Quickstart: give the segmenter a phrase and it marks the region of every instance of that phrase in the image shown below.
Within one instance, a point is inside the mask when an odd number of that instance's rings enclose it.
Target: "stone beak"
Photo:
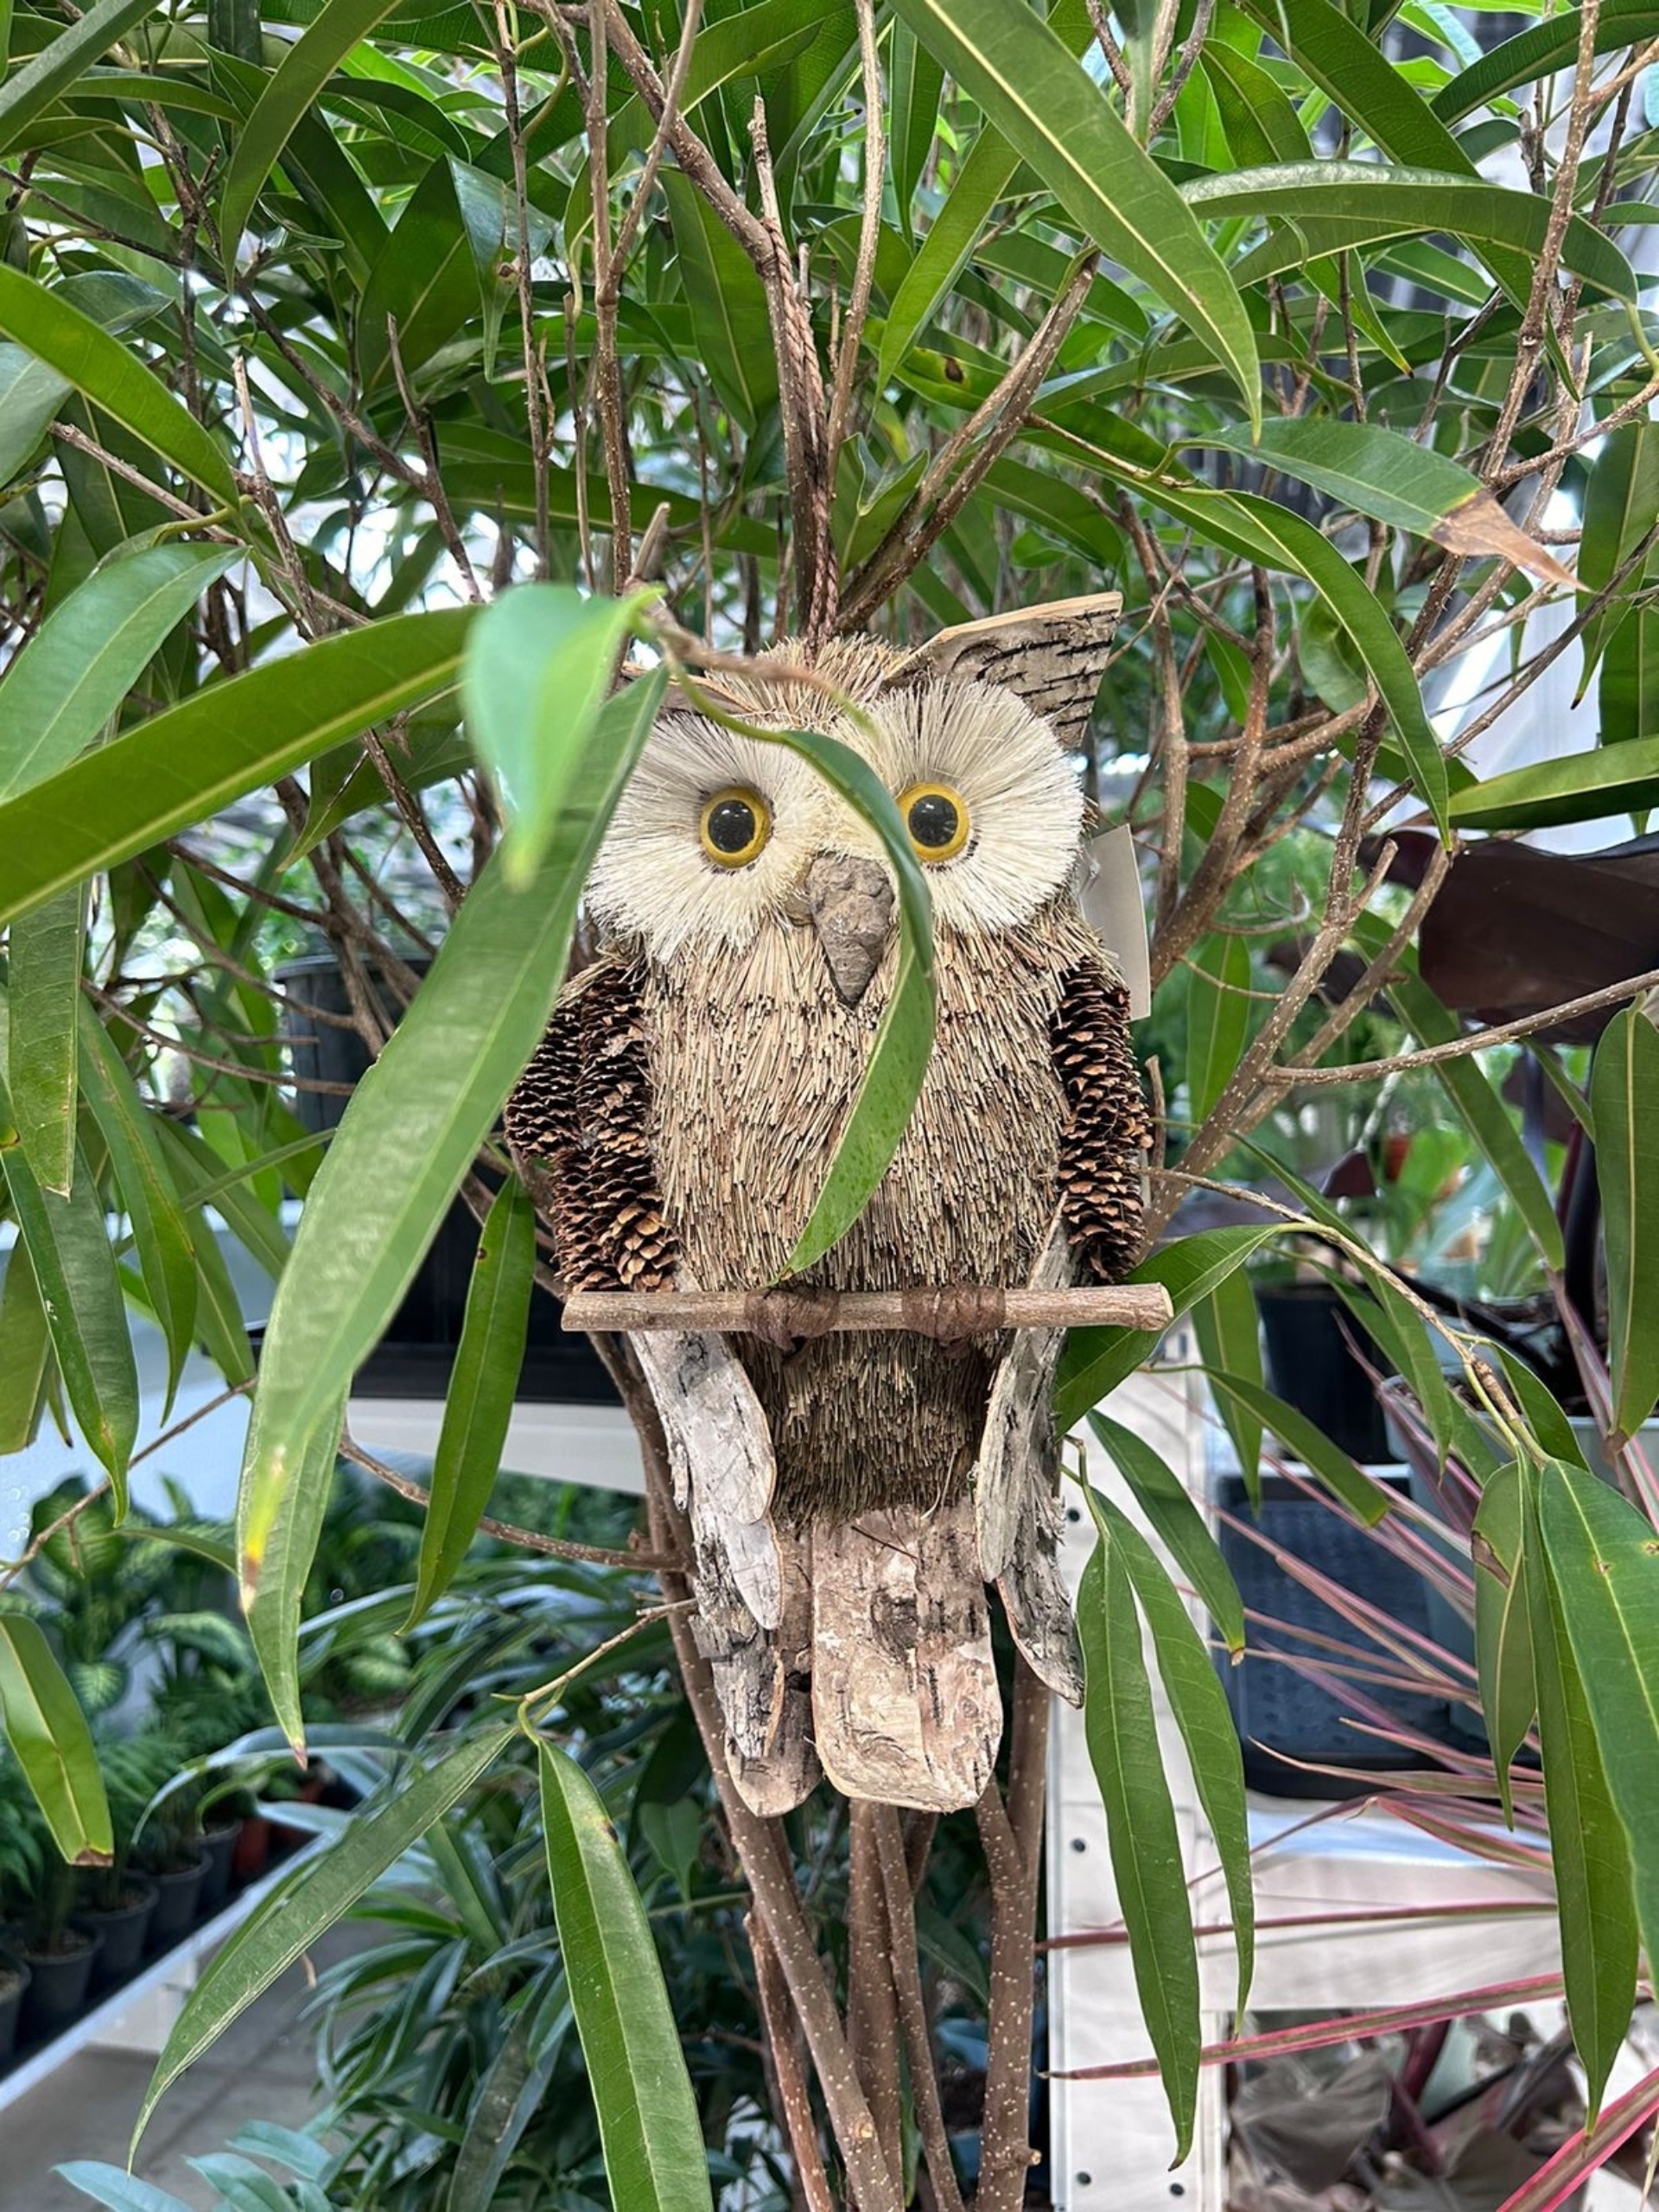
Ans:
[[[893,931],[895,899],[890,878],[879,862],[842,855],[820,855],[809,868],[803,887],[808,915],[840,998],[850,1008],[861,1001],[880,965]]]

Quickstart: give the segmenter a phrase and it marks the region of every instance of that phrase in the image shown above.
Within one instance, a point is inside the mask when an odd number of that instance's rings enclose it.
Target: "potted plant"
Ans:
[[[184,1763],[179,1741],[157,1721],[152,1721],[137,1738],[164,1781],[151,1797],[139,1822],[134,1853],[156,1888],[157,1899],[149,1929],[149,1948],[152,1956],[164,1952],[183,1938],[194,1924],[208,1864],[201,1840],[199,1787],[194,1781],[180,1777],[178,1770]]]
[[[64,2031],[85,2010],[104,1939],[101,1932],[78,1923],[73,1915],[77,1900],[77,1873],[59,1854],[31,1796],[16,1807],[13,1826],[28,1831],[39,1871],[21,1911],[21,1955],[29,1976],[22,2011],[19,2036],[26,2042],[44,2042]]]
[[[16,2049],[22,2009],[32,1977],[16,1948],[16,1932],[42,1872],[38,1825],[27,1819],[25,1808],[33,1802],[15,1759],[0,1746],[0,2068],[3,2068]]]
[[[153,1881],[131,1863],[137,1830],[158,1782],[159,1747],[153,1738],[142,1737],[102,1744],[99,1762],[111,1815],[114,1853],[109,1866],[82,1872],[77,1923],[102,1936],[94,1972],[94,1988],[105,1990],[128,1977],[142,1961],[159,1895]]]

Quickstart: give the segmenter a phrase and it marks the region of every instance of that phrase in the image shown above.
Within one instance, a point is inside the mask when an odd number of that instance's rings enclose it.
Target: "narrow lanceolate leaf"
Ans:
[[[1564,1265],[1562,1233],[1547,1189],[1499,1096],[1471,1056],[1436,1063],[1433,1072],[1479,1150],[1516,1205],[1548,1267],[1558,1270]],[[1430,988],[1415,976],[1403,972],[1389,988],[1390,1002],[1422,1045],[1430,1046],[1451,1041],[1460,1033],[1460,1024]],[[1659,1185],[1656,1185],[1656,1205],[1659,1207]]]
[[[1498,1469],[1485,1483],[1472,1530],[1478,1668],[1483,1710],[1506,1824],[1514,1826],[1510,1767],[1527,1736],[1537,1711],[1524,1553],[1521,1468],[1516,1463]]]
[[[511,1723],[480,1730],[404,1785],[388,1801],[357,1813],[339,1841],[285,1878],[219,1950],[188,1996],[160,2056],[131,2139],[134,2152],[156,2105],[168,2088],[278,1976],[298,1959],[474,1784],[505,1747],[514,1732]]]
[[[194,1249],[155,1116],[139,1096],[125,1063],[89,1003],[82,996],[78,1006],[78,1062],[81,1090],[107,1148],[149,1300],[168,1350],[168,1408],[192,1341],[197,1304],[197,1270]]]
[[[1248,944],[1237,935],[1218,934],[1206,938],[1196,948],[1191,958],[1187,1003],[1187,1078],[1190,1120],[1194,1128],[1205,1121],[1236,1070],[1249,1034],[1250,968]]]
[[[1205,436],[1199,441],[1262,461],[1334,497],[1356,512],[1434,542],[1463,556],[1497,556],[1550,582],[1573,588],[1574,578],[1551,553],[1525,534],[1471,470],[1402,434],[1376,425],[1309,417],[1266,421],[1254,444],[1239,437]]]
[[[1594,752],[1565,754],[1495,776],[1466,787],[1452,798],[1449,810],[1453,826],[1465,829],[1524,830],[1603,819],[1624,813],[1638,813],[1659,805],[1659,737],[1630,741]]]
[[[237,1552],[242,1607],[276,1718],[296,1753],[303,1759],[304,1732],[298,1676],[297,1644],[304,1589],[315,1558],[337,1461],[345,1408],[343,1398],[326,1411],[299,1451],[283,1457],[279,1475],[271,1476],[260,1395],[257,1393],[245,1450],[237,1516]]]
[[[1582,12],[1567,9],[1533,25],[1487,51],[1437,91],[1429,105],[1441,122],[1452,125],[1500,95],[1573,64],[1582,31]],[[1659,9],[1649,0],[1602,0],[1593,32],[1593,51],[1598,55],[1625,47],[1640,45],[1659,35]]]
[[[20,1613],[0,1611],[0,1724],[63,1858],[73,1865],[108,1865],[113,1852],[111,1818],[90,1729],[73,1692],[37,1622]]]
[[[560,1944],[597,2115],[611,2199],[634,2212],[712,2212],[713,2197],[696,2106],[650,1926],[605,1806],[581,1769],[556,1746],[539,1742],[542,1809],[550,1876]]]
[[[108,2208],[108,2212],[189,2212],[181,2200],[114,2167],[93,2161],[77,2160],[54,2167],[54,2173],[93,2202]]]
[[[66,380],[22,347],[0,343],[0,486],[9,486],[29,463],[69,388]]]
[[[390,11],[396,0],[327,0],[270,79],[236,142],[220,197],[219,224],[225,257],[232,263],[257,200],[293,130],[346,56]]]
[[[7,799],[63,768],[101,734],[169,632],[238,556],[232,548],[171,542],[108,559],[48,616],[40,631],[9,667],[0,685],[0,800]]]
[[[516,893],[493,861],[480,874],[454,922],[423,988],[353,1099],[312,1186],[273,1308],[260,1366],[260,1451],[244,1475],[251,1489],[284,1485],[312,1433],[389,1323],[512,1085],[543,1034],[563,976],[578,899],[594,851],[654,719],[666,682],[659,670],[609,701],[594,728],[582,781],[561,814],[554,842],[531,886]]]
[[[1261,420],[1260,373],[1253,329],[1230,276],[1173,185],[1135,140],[1059,38],[1031,11],[995,0],[899,0],[899,12],[946,69],[969,90],[1014,150],[1028,162],[1096,244],[1146,283],[1214,353],[1237,381],[1253,425]]]
[[[1138,1265],[1126,1280],[1135,1282],[1160,1282],[1168,1289],[1176,1319],[1211,1292],[1279,1230],[1272,1226],[1205,1230],[1166,1245]],[[1071,1331],[1058,1370],[1055,1402],[1057,1421],[1062,1432],[1076,1423],[1147,1358],[1155,1345],[1146,1331],[1102,1328]]]
[[[752,431],[778,397],[778,379],[764,288],[747,254],[716,217],[702,195],[681,172],[667,168],[662,176],[698,355],[723,404],[741,425]]]
[[[785,1269],[798,1273],[826,1252],[856,1219],[884,1175],[908,1125],[932,1049],[936,1007],[931,901],[925,882],[892,795],[865,760],[840,741],[819,733],[796,729],[783,733],[781,741],[806,757],[833,789],[863,817],[881,839],[899,889],[899,946],[894,979],[873,1042],[860,1089],[805,1225]]]
[[[1612,1383],[1614,1423],[1621,1436],[1631,1435],[1650,1414],[1659,1396],[1659,1281],[1655,1263],[1659,1247],[1659,1029],[1634,1007],[1621,1014],[1605,1032],[1596,1053],[1591,1096],[1596,1137],[1596,1165],[1602,1200],[1609,1313],[1608,1357]]]
[[[536,1262],[535,1208],[516,1178],[498,1193],[480,1234],[460,1344],[453,1368],[433,1470],[423,1534],[416,1589],[406,1628],[413,1626],[442,1594],[467,1553],[499,1469],[523,1360]]]
[[[1243,1602],[1230,1567],[1203,1514],[1188,1491],[1158,1453],[1136,1432],[1096,1411],[1089,1416],[1090,1428],[1111,1457],[1138,1504],[1204,1603],[1230,1653],[1236,1656],[1246,1647],[1246,1627]]]
[[[1206,1369],[1235,1374],[1260,1387],[1263,1380],[1259,1312],[1249,1275],[1242,1270],[1228,1276],[1191,1309],[1201,1357]],[[1252,1501],[1259,1500],[1259,1464],[1262,1429],[1260,1419],[1230,1395],[1224,1395],[1217,1408],[1237,1455],[1241,1474]]]
[[[1643,421],[1619,426],[1607,434],[1594,462],[1585,493],[1579,580],[1580,590],[1590,597],[1606,590],[1659,522],[1659,424]],[[1577,696],[1582,697],[1613,632],[1630,619],[1632,597],[1643,588],[1649,561],[1637,563],[1614,595],[1586,621],[1580,639],[1583,658]]]
[[[1524,1472],[1526,1574],[1548,1821],[1556,1891],[1569,2021],[1587,2082],[1590,2117],[1593,2121],[1611,2069],[1625,2039],[1634,2000],[1638,1947],[1629,1844],[1612,1794],[1567,1618],[1565,1595],[1543,1541],[1538,1491],[1555,1475],[1554,1465]]]
[[[1630,1853],[1637,1917],[1646,1956],[1659,1959],[1659,1835],[1655,1833],[1654,1808],[1659,1802],[1659,1542],[1652,1525],[1611,1486],[1567,1463],[1550,1463],[1539,1478],[1539,1510],[1543,1539],[1613,1801],[1623,1822]]]
[[[584,595],[568,585],[534,584],[502,594],[479,620],[469,639],[462,677],[462,696],[469,739],[499,791],[511,823],[501,853],[501,866],[509,886],[520,890],[535,876],[557,830],[560,815],[587,769],[594,725],[612,683],[619,654],[648,592],[624,600]]]
[[[9,932],[10,1057],[7,1075],[18,1143],[35,1178],[46,1192],[67,1196],[72,1185],[75,1147],[75,1036],[85,934],[86,899],[83,887],[76,885],[18,921]]]
[[[14,340],[60,375],[90,401],[221,503],[234,509],[239,499],[230,464],[220,447],[136,354],[60,295],[8,265],[0,263],[0,334]]]
[[[37,118],[105,53],[153,11],[156,0],[99,0],[18,68],[0,90],[0,154],[14,145]]]
[[[16,1138],[16,1127],[6,1085],[0,1077],[0,1163],[22,1243],[28,1249],[70,1406],[87,1444],[111,1478],[118,1516],[125,1512],[126,1468],[136,1437],[138,1416],[137,1377],[130,1331],[97,1185],[83,1161],[78,1162],[71,1196],[56,1194],[41,1187]],[[0,1046],[4,1045],[5,1024],[0,1018]]]
[[[1235,1397],[1281,1440],[1288,1449],[1368,1526],[1374,1526],[1388,1515],[1393,1500],[1390,1491],[1367,1474],[1304,1414],[1255,1382],[1238,1376],[1212,1372],[1208,1378],[1213,1388]]]
[[[43,1389],[52,1354],[46,1318],[26,1246],[14,1244],[0,1281],[0,1457],[22,1451],[35,1440]]]
[[[471,610],[455,608],[398,617],[330,638],[204,690],[91,756],[81,759],[0,806],[0,923],[10,921],[79,880],[139,854],[391,714],[417,705],[454,683]]]
[[[1136,1599],[1152,1636],[1160,1676],[1185,1745],[1196,1788],[1218,1852],[1231,1908],[1237,1970],[1236,2010],[1242,2014],[1246,2008],[1254,1966],[1255,1915],[1245,1783],[1240,1745],[1230,1704],[1203,1638],[1194,1626],[1183,1602],[1146,1538],[1112,1502],[1090,1491],[1090,1504],[1096,1524],[1120,1548]]]
[[[1103,1515],[1096,1515],[1100,1541],[1084,1567],[1078,1592],[1077,1622],[1085,1669],[1084,1735],[1106,1812],[1111,1860],[1143,2018],[1160,2068],[1177,2139],[1175,2164],[1184,2158],[1192,2142],[1202,2042],[1198,1966],[1179,1837],[1162,1760],[1134,1592],[1122,1546]]]

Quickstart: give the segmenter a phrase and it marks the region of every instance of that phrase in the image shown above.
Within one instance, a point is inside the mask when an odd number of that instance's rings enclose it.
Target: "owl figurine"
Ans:
[[[943,1811],[972,1804],[990,1780],[1001,1727],[988,1584],[1030,1665],[1061,1695],[1081,1696],[1074,1629],[1055,1562],[1059,1460],[1049,1405],[1059,1332],[1007,1332],[944,1343],[915,1332],[814,1334],[800,1341],[647,1332],[631,1338],[656,1402],[696,1554],[696,1634],[721,1701],[733,1779],[756,1810],[787,1810],[825,1776],[847,1796]],[[896,966],[895,887],[877,838],[800,756],[674,707],[662,715],[619,805],[588,884],[601,954],[568,985],[506,1110],[511,1149],[554,1235],[560,1277],[570,1289],[755,1290],[777,1280],[808,1217],[857,1092]],[[1080,910],[1084,809],[1076,762],[1119,606],[1106,594],[950,629],[908,656],[868,637],[834,641],[817,655],[817,672],[863,710],[857,722],[786,674],[721,680],[734,710],[760,727],[826,728],[861,753],[893,794],[932,893],[938,1004],[935,1046],[910,1125],[866,1212],[799,1282],[844,1291],[1066,1285],[1084,1272],[1113,1280],[1137,1256],[1148,1127],[1119,967]]]

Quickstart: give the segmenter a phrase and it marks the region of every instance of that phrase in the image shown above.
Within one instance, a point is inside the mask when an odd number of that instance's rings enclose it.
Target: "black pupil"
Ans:
[[[914,799],[908,812],[909,829],[915,843],[925,849],[938,849],[949,846],[957,836],[960,817],[957,808],[951,799],[941,793],[926,793]]]
[[[735,797],[720,800],[710,810],[706,825],[709,842],[720,852],[732,855],[744,851],[753,841],[758,828],[754,810],[749,803]]]

